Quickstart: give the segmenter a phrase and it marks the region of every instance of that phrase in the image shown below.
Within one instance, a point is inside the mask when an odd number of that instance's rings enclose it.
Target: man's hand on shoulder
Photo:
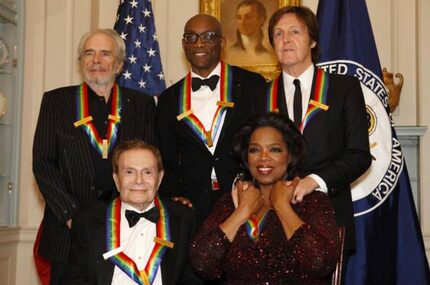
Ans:
[[[304,197],[312,192],[319,186],[317,182],[311,177],[309,176],[305,176],[307,177],[301,178],[294,191],[292,202],[294,205],[298,202],[302,202]]]
[[[193,208],[193,205],[189,199],[185,197],[180,196],[178,197],[172,197],[172,201],[183,204],[184,205],[188,207],[189,208]]]

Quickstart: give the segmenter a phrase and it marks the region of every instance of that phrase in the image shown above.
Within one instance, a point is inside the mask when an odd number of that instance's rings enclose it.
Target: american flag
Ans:
[[[118,9],[116,21],[114,28],[120,35],[124,39],[126,47],[126,58],[124,62],[123,72],[118,79],[118,85],[137,90],[155,96],[160,94],[165,88],[165,80],[160,57],[159,46],[155,26],[154,14],[152,9],[151,0],[121,0]]]

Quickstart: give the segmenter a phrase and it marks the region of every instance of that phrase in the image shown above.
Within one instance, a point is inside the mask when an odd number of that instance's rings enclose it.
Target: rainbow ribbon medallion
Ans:
[[[248,235],[252,241],[256,242],[258,241],[268,215],[269,211],[266,211],[263,215],[260,220],[257,219],[252,217],[245,222],[245,229]]]
[[[329,79],[328,75],[324,70],[317,68],[316,71],[316,77],[314,90],[312,99],[310,98],[308,106],[307,111],[300,126],[300,130],[303,134],[303,131],[306,126],[311,120],[317,114],[322,111],[326,111],[330,108],[327,104],[328,90],[329,83]]]
[[[171,240],[170,225],[170,219],[165,206],[157,195],[154,200],[155,207],[157,207],[160,213],[160,217],[156,225],[156,232],[157,236],[154,238],[155,244],[147,263],[143,270],[139,271],[134,261],[123,252],[116,253],[108,258],[111,262],[117,266],[126,274],[139,285],[151,285],[154,280],[161,263],[162,259],[168,248],[173,248],[174,244]],[[117,198],[111,202],[107,209],[106,228],[106,246],[107,252],[111,252],[120,247],[120,231],[121,209],[121,202],[119,198]]]
[[[178,105],[179,103],[179,114],[176,119],[184,121],[184,123],[188,125],[195,135],[205,144],[211,147],[220,128],[223,113],[226,109],[234,107],[234,103],[232,100],[232,67],[224,62],[221,62],[220,91],[220,99],[217,103],[218,107],[213,118],[210,131],[206,131],[202,123],[193,113],[191,107],[191,73],[189,73],[183,81],[180,91]]]
[[[76,121],[74,124],[75,127],[82,127],[89,138],[91,144],[96,151],[100,153],[103,159],[107,159],[110,152],[111,153],[115,145],[117,138],[118,128],[120,123],[121,103],[121,94],[119,86],[115,83],[113,87],[113,91],[111,107],[111,112],[108,117],[109,123],[108,125],[105,139],[100,138],[96,128],[92,122],[93,118],[89,114],[88,91],[88,86],[83,82],[78,89],[76,97]]]

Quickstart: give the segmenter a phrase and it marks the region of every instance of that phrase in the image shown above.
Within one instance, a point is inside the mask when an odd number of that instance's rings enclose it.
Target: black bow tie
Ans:
[[[219,79],[219,77],[218,75],[214,75],[209,78],[205,79],[201,79],[196,77],[192,78],[192,91],[196,91],[200,89],[202,85],[207,85],[212,91],[215,89]]]
[[[130,228],[134,226],[142,217],[154,223],[158,222],[159,216],[159,212],[157,207],[154,207],[149,210],[143,213],[139,213],[131,210],[126,210],[125,213],[126,218],[129,224]]]

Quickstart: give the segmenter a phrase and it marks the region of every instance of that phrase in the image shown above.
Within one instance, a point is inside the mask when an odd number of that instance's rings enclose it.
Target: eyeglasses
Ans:
[[[200,34],[192,33],[184,33],[183,36],[183,41],[187,44],[193,44],[197,42],[198,38],[200,38],[203,44],[204,43],[212,43],[214,42],[216,38],[220,38],[221,36],[216,34],[215,32],[205,32]]]

